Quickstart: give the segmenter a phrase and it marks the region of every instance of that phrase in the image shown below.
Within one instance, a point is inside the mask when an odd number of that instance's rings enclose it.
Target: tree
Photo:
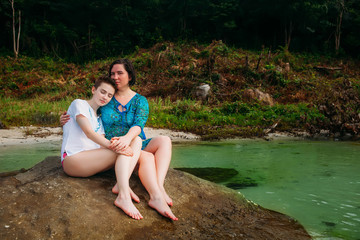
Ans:
[[[14,0],[9,0],[10,3],[12,8],[12,16],[13,24],[12,22],[13,34],[13,47],[15,58],[16,59],[18,58],[19,50],[20,35],[21,29],[21,11],[19,11],[18,16],[18,30],[17,39],[16,36],[16,24],[15,15]]]
[[[337,55],[339,52],[340,45],[341,31],[343,16],[343,15],[345,11],[345,4],[344,0],[337,0],[336,2],[338,10],[338,15],[336,21],[335,38],[335,49]]]

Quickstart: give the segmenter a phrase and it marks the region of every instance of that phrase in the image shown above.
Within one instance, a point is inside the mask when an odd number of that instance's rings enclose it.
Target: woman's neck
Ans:
[[[128,87],[129,88],[119,89],[118,90],[115,94],[117,97],[125,97],[133,95],[133,91]]]

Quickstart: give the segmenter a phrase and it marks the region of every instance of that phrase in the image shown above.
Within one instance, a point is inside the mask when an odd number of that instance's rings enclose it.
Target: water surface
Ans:
[[[197,168],[197,170],[215,175],[214,181],[231,187],[243,194],[247,198],[264,207],[278,211],[293,217],[299,221],[315,239],[346,239],[353,240],[360,239],[360,142],[304,141],[286,141],[278,140],[274,141],[254,140],[233,140],[220,142],[206,142],[174,145],[171,168]],[[0,147],[0,172],[11,171],[31,167],[48,156],[60,155],[60,142],[27,145]],[[224,171],[215,168],[230,169],[228,176],[217,176]],[[249,187],[244,188],[244,181],[250,182]]]
[[[179,145],[174,148],[172,167],[189,167],[198,168],[209,167],[234,168],[240,173],[220,183],[226,185],[233,186],[247,198],[264,207],[284,213],[297,219],[309,232],[316,239],[360,239],[360,143],[349,142],[291,141],[240,140],[217,143],[205,143],[189,145]],[[242,188],[241,182],[248,178],[257,183],[256,187]]]
[[[33,167],[35,164],[40,162],[49,156],[56,156],[56,155],[60,156],[61,141],[55,141],[53,142],[40,143],[32,144],[12,145],[4,146],[0,146],[0,172],[7,172],[17,170],[23,168],[27,169]]]

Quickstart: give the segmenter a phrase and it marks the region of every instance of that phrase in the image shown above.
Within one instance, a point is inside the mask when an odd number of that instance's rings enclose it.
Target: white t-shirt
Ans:
[[[100,134],[104,134],[104,129],[102,121],[100,117],[96,115],[94,111],[86,100],[77,99],[72,102],[67,111],[70,116],[70,120],[63,127],[63,138],[61,152],[61,161],[64,161],[63,155],[65,151],[68,157],[75,154],[86,150],[90,150],[100,148],[100,145],[94,142],[87,137],[80,127],[76,121],[76,116],[81,114],[88,119],[94,131]]]

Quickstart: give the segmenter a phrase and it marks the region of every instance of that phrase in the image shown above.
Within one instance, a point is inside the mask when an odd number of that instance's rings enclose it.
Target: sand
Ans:
[[[27,144],[41,143],[45,142],[58,141],[62,140],[62,127],[43,127],[27,126],[25,127],[12,127],[8,129],[0,129],[0,146]],[[168,136],[172,139],[173,142],[196,141],[200,139],[200,137],[196,135],[189,133],[180,132],[164,129],[145,128],[144,130],[147,138],[163,135]]]

